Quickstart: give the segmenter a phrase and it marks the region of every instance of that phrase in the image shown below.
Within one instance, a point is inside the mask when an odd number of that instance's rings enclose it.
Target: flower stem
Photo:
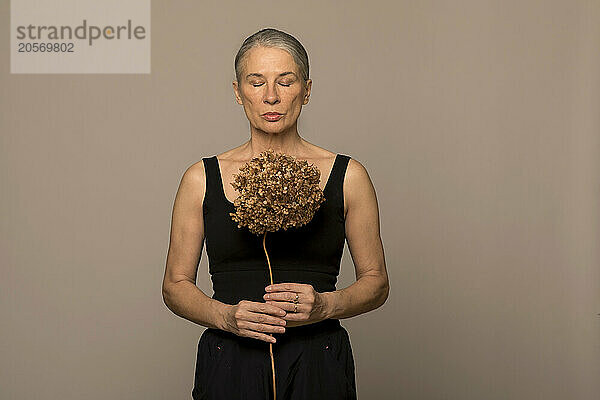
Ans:
[[[272,370],[273,384],[273,388],[274,400],[276,400],[275,367],[274,363],[273,348],[273,343],[269,343]],[[265,231],[263,237],[263,248],[265,252],[268,264],[270,277],[270,284],[272,285],[274,284],[272,275],[272,271],[270,262],[267,250],[266,249],[266,243],[265,245],[267,231]]]

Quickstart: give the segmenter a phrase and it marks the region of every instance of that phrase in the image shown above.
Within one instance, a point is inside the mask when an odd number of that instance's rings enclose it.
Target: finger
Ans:
[[[262,340],[269,343],[275,343],[276,341],[274,337],[270,335],[257,332],[250,330],[244,329],[240,329],[240,333],[242,337],[243,336],[260,340]]]
[[[250,321],[243,321],[241,325],[243,329],[245,329],[261,333],[285,333],[285,327],[280,325],[273,325],[261,323],[258,323]]]
[[[299,303],[298,304],[284,301],[285,302],[273,301],[269,300],[271,301],[266,302],[269,304],[272,304],[287,311],[287,315],[283,317],[284,319],[292,313],[306,312],[308,307]]]
[[[263,298],[266,300],[289,301],[290,302],[296,301],[295,300],[298,295],[298,301],[300,301],[301,297],[303,297],[300,293],[296,292],[278,292],[274,293],[270,292],[263,295]]]
[[[277,317],[266,314],[260,313],[248,312],[248,313],[243,319],[243,320],[256,323],[263,324],[267,324],[273,326],[285,326],[285,320],[281,317]]]
[[[270,305],[266,303],[256,302],[251,302],[246,309],[249,311],[257,313],[268,314],[280,317],[285,315],[285,311],[277,307]]]
[[[309,285],[307,284],[293,283],[279,283],[270,285],[265,288],[265,291],[268,292],[287,291],[300,293],[306,290]]]
[[[290,312],[283,318],[287,321],[306,321],[310,318],[309,317],[308,313],[303,312],[293,313],[295,312]]]

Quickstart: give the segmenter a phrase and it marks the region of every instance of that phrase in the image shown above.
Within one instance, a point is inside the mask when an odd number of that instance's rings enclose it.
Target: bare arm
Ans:
[[[380,237],[379,222],[379,214],[375,190],[367,172],[363,165],[354,159],[350,159],[344,181],[344,196],[347,207],[345,222],[346,236],[349,248],[355,267],[357,280],[349,287],[331,292],[324,292],[326,318],[343,319],[367,312],[379,307],[386,301],[389,293],[389,285],[382,242]]]
[[[197,269],[204,243],[203,202],[206,182],[203,162],[201,161],[187,168],[182,178],[177,192],[173,208],[169,247],[167,257],[165,272],[162,285],[162,294],[165,305],[178,316],[203,326],[213,328],[224,329],[224,311],[230,306],[209,297],[196,286]]]

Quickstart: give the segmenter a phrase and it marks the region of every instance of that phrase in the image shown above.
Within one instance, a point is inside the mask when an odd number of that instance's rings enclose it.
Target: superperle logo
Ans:
[[[87,40],[90,47],[95,40],[144,40],[146,37],[146,28],[141,25],[134,26],[131,20],[127,20],[127,25],[106,25],[102,26],[92,25],[88,25],[87,19],[83,19],[83,23],[74,28],[68,25],[55,26],[37,25],[30,24],[17,26],[16,29],[17,33],[16,38],[19,40],[71,40],[76,39]]]

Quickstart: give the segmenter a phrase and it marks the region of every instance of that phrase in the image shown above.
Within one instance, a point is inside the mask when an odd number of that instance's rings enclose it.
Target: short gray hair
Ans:
[[[289,34],[273,28],[264,28],[245,39],[236,56],[234,62],[236,78],[239,82],[241,77],[242,69],[242,63],[247,52],[254,47],[261,46],[281,49],[287,51],[293,58],[304,80],[304,84],[309,78],[309,64],[307,52],[303,46],[296,38]]]

